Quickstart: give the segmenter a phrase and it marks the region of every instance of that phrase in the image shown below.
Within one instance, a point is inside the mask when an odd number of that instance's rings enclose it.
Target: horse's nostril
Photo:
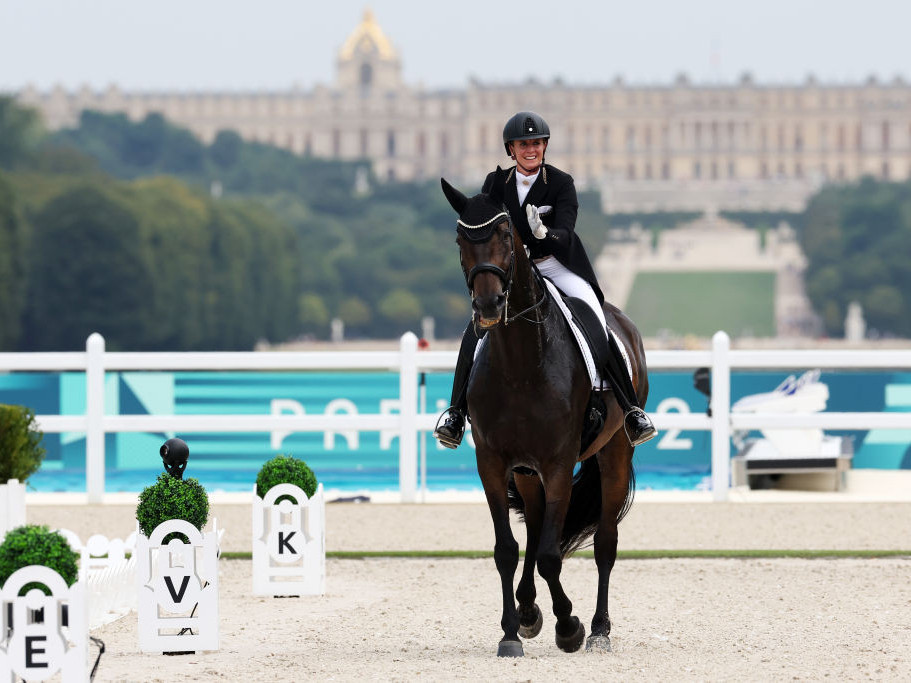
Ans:
[[[501,294],[496,296],[496,304],[498,308],[503,306],[505,304],[506,300],[506,299],[505,295]]]

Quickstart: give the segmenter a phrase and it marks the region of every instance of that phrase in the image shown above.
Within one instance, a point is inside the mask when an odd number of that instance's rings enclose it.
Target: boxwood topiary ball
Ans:
[[[201,531],[208,518],[209,506],[207,494],[203,486],[195,478],[179,479],[167,473],[161,473],[154,484],[145,488],[140,494],[136,514],[140,530],[146,537],[150,537],[155,528],[163,522],[174,519],[183,519]],[[162,540],[166,544],[174,535],[170,535]]]
[[[64,536],[43,525],[26,525],[10,530],[0,546],[0,585],[3,585],[14,572],[23,567],[34,565],[46,566],[57,572],[70,587],[77,579],[79,554],[70,547]],[[42,584],[32,582],[25,585],[20,592],[22,596],[35,587],[41,588],[46,594],[50,594],[50,590]]]
[[[291,456],[279,455],[265,462],[257,475],[256,484],[256,494],[261,498],[273,487],[279,484],[288,483],[295,485],[302,489],[308,498],[313,496],[317,487],[317,480],[315,475],[305,462]]]

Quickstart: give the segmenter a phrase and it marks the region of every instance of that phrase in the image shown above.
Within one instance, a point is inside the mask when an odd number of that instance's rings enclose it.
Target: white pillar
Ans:
[[[717,331],[712,339],[711,409],[712,413],[712,446],[711,450],[712,484],[713,500],[722,501],[727,499],[730,483],[730,363],[729,359],[730,337],[723,331]]]
[[[105,485],[105,435],[103,423],[104,417],[104,391],[105,373],[104,364],[105,340],[99,333],[93,333],[88,338],[86,344],[86,465],[86,485],[89,502],[96,503],[102,501]]]
[[[401,337],[400,346],[400,418],[399,441],[399,483],[402,502],[416,502],[417,454],[417,435],[418,395],[417,358],[418,339],[414,333],[408,332]]]

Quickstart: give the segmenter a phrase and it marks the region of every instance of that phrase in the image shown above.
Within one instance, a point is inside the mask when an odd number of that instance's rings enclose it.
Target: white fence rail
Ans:
[[[399,436],[399,485],[403,503],[417,499],[417,433],[433,429],[438,415],[418,411],[418,375],[420,371],[453,370],[457,352],[419,351],[415,334],[409,332],[402,336],[399,351],[261,352],[197,352],[171,353],[106,352],[103,338],[97,332],[88,338],[85,352],[37,353],[0,353],[0,371],[78,371],[86,374],[86,415],[38,415],[37,420],[43,432],[84,432],[86,436],[86,485],[89,502],[100,502],[104,492],[104,433],[129,432],[298,432],[395,430]],[[107,371],[153,371],[157,370],[230,371],[281,370],[371,370],[399,372],[399,414],[317,415],[105,415],[104,376]],[[727,333],[717,332],[710,351],[653,351],[646,354],[649,370],[693,370],[700,367],[711,367],[712,416],[684,413],[653,414],[658,429],[703,430],[712,432],[712,487],[715,500],[726,499],[730,480],[730,439],[732,430],[770,428],[881,429],[911,429],[911,413],[764,413],[730,414],[730,378],[732,369],[911,369],[911,351],[893,350],[798,350],[785,351],[731,350]]]

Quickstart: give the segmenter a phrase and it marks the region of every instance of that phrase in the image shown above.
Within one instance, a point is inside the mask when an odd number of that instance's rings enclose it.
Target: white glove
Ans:
[[[526,214],[529,226],[535,238],[540,239],[544,239],[547,234],[547,229],[544,225],[540,217],[541,213],[537,207],[530,204],[526,206]]]

